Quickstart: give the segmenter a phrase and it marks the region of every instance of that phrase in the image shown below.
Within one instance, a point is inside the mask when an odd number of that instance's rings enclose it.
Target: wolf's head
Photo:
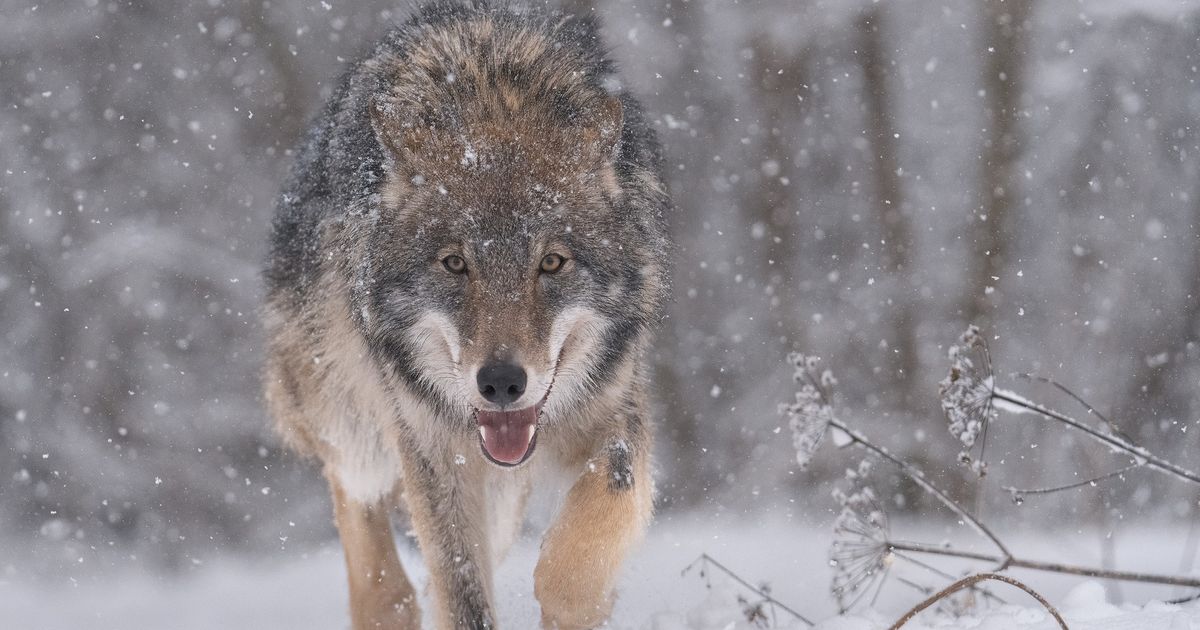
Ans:
[[[562,423],[589,398],[629,370],[648,328],[657,320],[666,281],[661,187],[655,175],[622,153],[627,105],[598,89],[578,91],[556,101],[524,102],[529,89],[471,73],[465,65],[448,85],[447,53],[427,60],[436,67],[417,77],[393,79],[393,85],[408,85],[436,74],[453,92],[442,94],[429,85],[413,89],[420,97],[396,89],[372,103],[373,127],[388,156],[378,215],[361,237],[366,241],[360,287],[362,325],[381,360],[394,367],[407,388],[437,409],[448,423],[480,433],[484,453],[498,465],[517,465],[532,454],[538,427]],[[496,92],[493,100],[480,95],[483,85]],[[430,93],[449,101],[431,104]]]

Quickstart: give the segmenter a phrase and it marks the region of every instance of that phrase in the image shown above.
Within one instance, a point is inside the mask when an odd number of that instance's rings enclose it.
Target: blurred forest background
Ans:
[[[841,376],[844,402],[881,441],[968,495],[936,398],[947,347],[970,321],[989,333],[998,374],[1024,369],[1054,376],[1074,388],[1143,444],[1178,462],[1200,468],[1200,126],[1200,3],[1169,0],[887,0],[587,0],[567,2],[566,11],[598,13],[629,88],[643,100],[666,148],[668,174],[679,211],[670,219],[679,245],[674,303],[661,336],[657,364],[661,510],[829,512],[829,501],[813,482],[838,476],[843,465],[828,457],[800,475],[778,404],[791,399],[789,349],[818,355]],[[40,3],[0,0],[0,504],[1,562],[56,568],[112,553],[181,568],[220,551],[275,548],[333,537],[327,494],[315,466],[283,453],[268,427],[257,383],[263,333],[256,317],[270,212],[292,148],[345,65],[409,9],[385,0],[75,0]],[[990,485],[1107,472],[1123,462],[1057,429],[1006,420],[992,435]],[[1132,472],[1129,483],[1063,496],[1022,516],[1102,523],[1143,518],[1196,523],[1196,495]]]

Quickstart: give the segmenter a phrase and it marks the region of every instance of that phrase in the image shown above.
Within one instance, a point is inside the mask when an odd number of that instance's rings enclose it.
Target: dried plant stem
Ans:
[[[1001,557],[995,558],[997,571],[1005,569],[1012,555],[1002,541],[985,525],[971,514],[960,504],[930,482],[926,480],[922,471],[909,463],[891,454],[888,450],[873,443],[861,433],[850,428],[839,420],[834,419],[830,425],[846,434],[854,444],[873,453],[896,466],[908,477],[937,499],[979,534],[989,540],[1001,552]]]
[[[1067,425],[1082,432],[1114,449],[1124,452],[1134,457],[1136,461],[1161,472],[1192,483],[1200,484],[1200,476],[1169,461],[1161,458],[1144,448],[1136,445],[1116,435],[1103,433],[1067,415],[1002,390],[995,390],[992,395],[995,399]]]
[[[814,622],[793,609],[782,603],[761,589],[755,586],[722,564],[706,553],[702,553],[700,557],[683,569],[684,575],[697,564],[701,564],[703,568],[711,565],[720,571],[743,587],[752,592],[773,606],[791,615],[798,620],[810,626],[815,626]]]
[[[1123,571],[1025,559],[1009,556],[1006,561],[1010,568],[1017,568],[1131,582],[1139,582],[1196,588],[1200,588],[1200,578],[1170,575]],[[889,542],[888,545],[891,550],[955,557],[964,559],[998,563],[1003,559],[994,555],[957,550],[951,548],[917,543]]]
[[[1193,593],[1193,594],[1177,598],[1166,600],[1165,603],[1176,605],[1179,605],[1195,601],[1200,600],[1200,593]]]
[[[1123,433],[1117,425],[1080,396],[1064,385],[1053,379],[1044,376],[1027,373],[1018,373],[1014,376],[1028,380],[1047,384],[1055,388],[1078,403],[1090,414],[1095,416],[1105,423],[1113,434],[1121,436],[1132,443]]]
[[[1114,477],[1118,477],[1124,474],[1142,467],[1142,463],[1135,463],[1115,471],[1092,478],[1068,484],[1052,487],[1024,489],[1010,486],[1003,486],[1004,490],[1015,496],[1046,494],[1061,492],[1097,483]]]
[[[931,596],[906,613],[889,628],[889,630],[898,630],[918,614],[942,599],[951,595],[960,590],[971,587],[982,581],[991,580],[1002,582],[1013,586],[1022,590],[1038,601],[1056,621],[1062,630],[1069,630],[1065,621],[1055,607],[1048,602],[1044,597],[1028,586],[1010,577],[993,573],[983,573],[964,577]]]
[[[894,547],[888,547],[895,557],[902,559],[936,575],[950,581],[957,579],[955,575],[953,575],[934,566],[919,560],[912,556],[901,553]],[[976,587],[981,595],[988,599],[990,599],[1002,604],[1007,604],[1008,602],[983,587]],[[923,587],[919,590],[927,595],[932,593],[933,589],[929,587]],[[915,585],[910,582],[909,585]]]

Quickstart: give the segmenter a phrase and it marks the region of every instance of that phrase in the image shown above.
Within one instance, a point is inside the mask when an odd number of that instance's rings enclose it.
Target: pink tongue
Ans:
[[[492,459],[505,464],[515,465],[523,460],[529,451],[536,428],[537,412],[536,406],[521,410],[505,412],[485,411],[478,411],[476,416],[481,432],[483,448]]]

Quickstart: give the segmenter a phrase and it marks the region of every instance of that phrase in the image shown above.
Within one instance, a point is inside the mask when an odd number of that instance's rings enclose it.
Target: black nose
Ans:
[[[507,405],[519,399],[525,391],[527,380],[526,374],[522,367],[513,363],[503,362],[495,362],[486,365],[480,369],[477,375],[477,385],[480,393],[487,401],[501,405]]]

